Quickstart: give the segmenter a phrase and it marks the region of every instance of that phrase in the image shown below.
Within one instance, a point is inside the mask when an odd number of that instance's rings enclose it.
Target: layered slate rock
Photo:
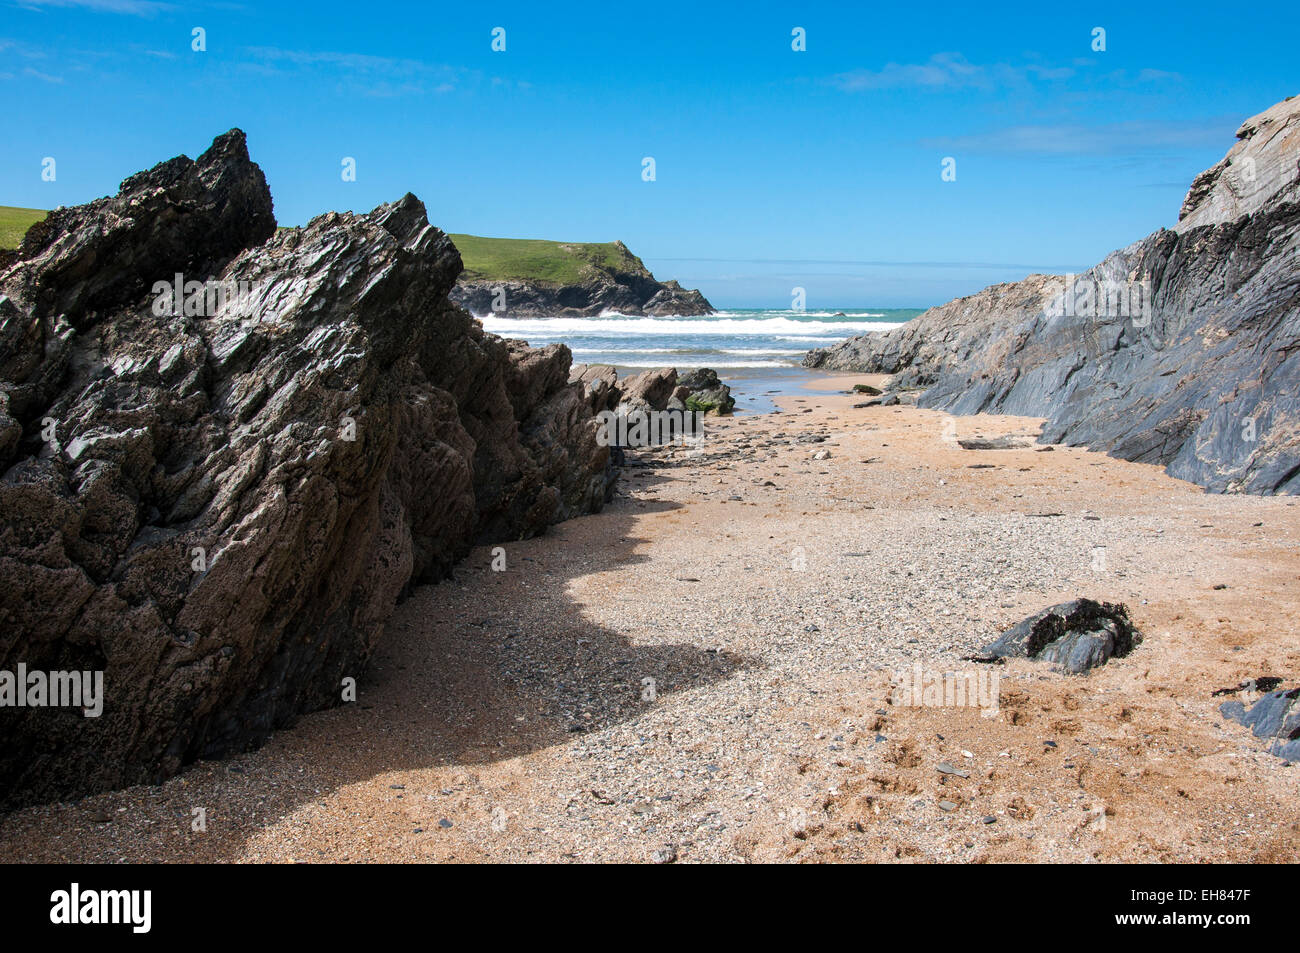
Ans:
[[[626,377],[619,382],[620,399],[617,409],[620,414],[639,412],[646,413],[666,410],[678,386],[678,375],[676,369],[671,367],[648,369]]]
[[[1051,663],[1070,674],[1083,674],[1115,657],[1126,657],[1142,640],[1142,633],[1131,623],[1127,607],[1083,598],[1049,607],[1034,614],[1010,628],[972,660],[985,662],[1008,658],[1023,658]]]
[[[899,329],[864,336],[806,355],[805,366],[896,374],[893,387],[923,387],[919,405],[962,414],[985,412],[1045,417],[1042,442],[1087,446],[1126,459],[1165,466],[1171,474],[1219,492],[1293,493],[1300,490],[1300,183],[1300,99],[1292,98],[1246,121],[1237,132],[1239,142],[1219,164],[1196,179],[1183,206],[1178,224],[1118,251],[1071,282],[1044,274],[993,287],[928,311]],[[1092,302],[1077,298],[1093,289]]]
[[[1269,753],[1293,762],[1300,762],[1300,687],[1265,693],[1249,704],[1236,700],[1224,702],[1220,707],[1220,712],[1224,717],[1249,727],[1255,736],[1267,742]]]
[[[593,413],[615,410],[622,394],[618,384],[617,371],[612,365],[598,365],[576,364],[570,368],[570,381],[579,384],[587,398]]]
[[[461,269],[459,253],[412,195],[363,215],[328,213],[301,228],[276,231],[270,192],[236,129],[194,161],[181,156],[125,180],[117,196],[54,212],[30,231],[0,276],[0,670],[103,671],[106,698],[101,718],[65,708],[0,708],[0,798],[6,806],[161,779],[190,761],[256,745],[303,713],[341,703],[345,679],[359,679],[397,599],[413,584],[440,579],[474,543],[524,538],[559,520],[600,509],[610,488],[608,448],[598,446],[592,404],[569,376],[570,354],[563,345],[537,350],[484,333],[472,316],[447,299]],[[248,290],[241,298],[173,312],[156,285],[179,276]]]

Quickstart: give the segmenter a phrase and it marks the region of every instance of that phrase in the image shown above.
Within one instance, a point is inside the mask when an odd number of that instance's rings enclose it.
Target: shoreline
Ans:
[[[477,547],[446,583],[416,589],[390,620],[356,704],[308,715],[254,752],[190,766],[169,782],[17,811],[0,819],[0,856],[27,861],[552,861],[575,860],[1288,861],[1300,843],[1300,777],[1243,728],[1220,717],[1213,691],[1265,673],[1295,681],[1300,653],[1277,620],[1300,615],[1300,512],[1288,497],[1214,496],[1147,466],[1076,448],[964,451],[942,440],[944,414],[902,406],[853,409],[860,396],[826,392],[869,376],[813,377],[773,413],[712,419],[702,452],[666,447],[636,453],[604,512],[558,524],[541,537],[506,545],[507,571],[493,573],[491,547]],[[1088,676],[1065,676],[1026,661],[1002,666],[1000,712],[892,705],[891,678],[914,667],[945,673],[1030,611],[1080,595],[1127,603],[1147,641]],[[1036,433],[1037,420],[1009,417],[955,417],[958,435]],[[1108,553],[1104,572],[1094,569],[1098,544]],[[207,830],[193,831],[194,810],[203,809]]]

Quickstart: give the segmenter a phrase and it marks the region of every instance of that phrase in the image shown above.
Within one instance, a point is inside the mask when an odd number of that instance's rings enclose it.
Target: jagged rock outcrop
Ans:
[[[677,370],[671,366],[644,370],[607,385],[617,387],[617,398],[614,402],[620,413],[660,411],[689,411],[703,413],[730,414],[735,403],[728,385],[723,384],[713,370],[706,368],[688,370],[679,377]],[[596,372],[584,366],[583,380]],[[613,368],[603,365],[592,365],[603,368],[613,374]]]
[[[805,366],[897,374],[893,387],[925,387],[919,405],[963,414],[986,412],[1045,417],[1043,441],[1089,446],[1126,459],[1163,465],[1172,474],[1215,491],[1293,493],[1300,489],[1300,125],[1300,99],[1294,97],[1244,122],[1226,159],[1196,179],[1174,229],[1160,231],[1124,249],[1073,280],[1036,275],[931,309],[901,328],[858,338],[807,354]]]
[[[735,402],[729,386],[721,382],[716,372],[708,368],[699,368],[687,372],[678,378],[678,384],[672,396],[687,410],[720,415],[729,415],[734,408]]]
[[[1195,179],[1183,203],[1174,231],[1185,232],[1202,226],[1226,223],[1261,210],[1300,201],[1300,178],[1297,174],[1297,162],[1300,158],[1300,125],[1296,118],[1300,105],[1300,98],[1292,97],[1243,122],[1236,134],[1238,141],[1221,161]]]
[[[659,282],[637,257],[620,242],[614,242],[618,255],[610,262],[583,262],[581,279],[559,284],[538,279],[496,279],[463,275],[451,293],[452,300],[481,317],[491,313],[512,318],[556,317],[594,317],[609,312],[639,316],[707,315],[714,313],[713,307],[698,290],[685,289],[676,281]]]
[[[675,315],[706,315],[713,314],[715,310],[701,292],[695,289],[685,289],[675,280],[671,279],[662,283],[661,287],[642,307],[643,312],[650,316]]]
[[[617,371],[612,365],[598,365],[576,364],[570,368],[570,382],[577,383],[581,388],[593,413],[615,410],[620,400],[621,392],[618,384]]]
[[[238,130],[231,130],[196,161],[181,156],[125,180],[118,196],[55,212],[29,232],[0,275],[0,670],[104,671],[104,709],[96,719],[69,708],[0,708],[0,803],[7,806],[165,778],[190,761],[257,744],[302,713],[340,703],[345,678],[360,678],[394,603],[412,583],[441,578],[474,542],[519,539],[567,517],[600,509],[609,489],[609,450],[598,445],[591,406],[581,387],[569,383],[570,354],[563,345],[537,350],[495,337],[447,298],[462,267],[458,252],[411,194],[364,215],[329,213],[277,235],[269,191]],[[165,284],[177,276],[215,284],[184,289],[178,314]]]
[[[624,378],[619,382],[620,399],[617,410],[621,413],[665,411],[677,388],[678,378],[676,369],[671,367],[662,367],[644,370]]]
[[[983,650],[982,656],[973,656],[968,660],[988,662],[1009,658],[1022,658],[1052,663],[1068,674],[1083,674],[1105,663],[1112,657],[1125,657],[1144,640],[1142,634],[1132,623],[1126,606],[1082,598],[1045,608],[1014,625]]]

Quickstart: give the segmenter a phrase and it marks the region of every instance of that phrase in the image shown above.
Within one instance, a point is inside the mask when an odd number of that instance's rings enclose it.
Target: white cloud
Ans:
[[[973,63],[960,53],[946,52],[933,55],[924,63],[902,64],[892,62],[877,70],[858,69],[831,76],[830,83],[847,92],[900,88],[926,89],[939,91],[973,88],[989,90],[997,87],[1023,85],[1029,82],[1054,82],[1072,78],[1077,72],[1073,66],[1047,66],[1036,63],[1017,65],[1002,63],[985,65]]]
[[[54,8],[76,8],[100,12],[150,17],[162,12],[174,9],[173,5],[155,0],[18,0],[17,5],[31,9]]]
[[[959,53],[938,53],[923,64],[906,64],[890,63],[878,70],[859,69],[835,75],[831,81],[842,90],[853,92],[865,90],[908,87],[947,89],[988,84],[986,70],[982,67],[972,64]]]
[[[56,76],[38,71],[29,67],[23,69],[22,75],[34,78],[50,83],[58,84],[63,82],[62,77]]]
[[[1195,148],[1231,145],[1233,132],[1239,123],[1232,117],[1213,117],[1208,119],[1180,121],[1168,120],[1131,120],[1099,124],[1067,123],[1016,126],[958,136],[923,139],[920,144],[926,147],[967,153],[1057,155],[1100,154],[1109,155],[1167,149]]]

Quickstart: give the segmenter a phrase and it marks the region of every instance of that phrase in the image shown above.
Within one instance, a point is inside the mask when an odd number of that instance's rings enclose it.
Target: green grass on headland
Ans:
[[[598,271],[644,275],[649,274],[642,262],[620,242],[600,243],[568,243],[544,240],[492,238],[452,233],[450,237],[460,251],[465,268],[463,278],[470,280],[526,280],[543,284],[566,285],[582,282]]]
[[[12,249],[17,247],[29,227],[36,222],[45,218],[48,213],[43,210],[4,206],[0,206],[0,249]]]
[[[461,253],[465,268],[463,277],[469,280],[520,280],[543,284],[564,285],[580,283],[599,272],[650,276],[644,264],[620,242],[596,243],[568,243],[544,240],[492,238],[452,233],[451,238]],[[16,248],[28,228],[48,214],[43,210],[0,206],[0,248],[9,249]]]

